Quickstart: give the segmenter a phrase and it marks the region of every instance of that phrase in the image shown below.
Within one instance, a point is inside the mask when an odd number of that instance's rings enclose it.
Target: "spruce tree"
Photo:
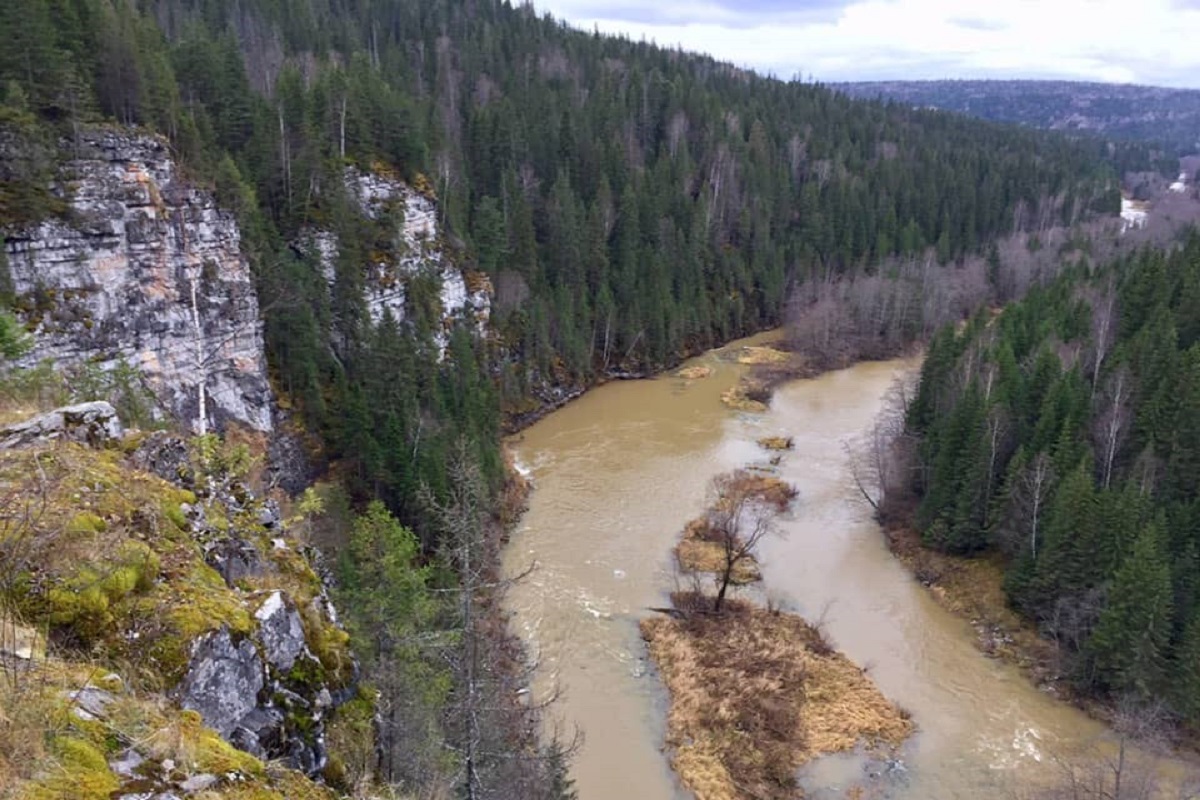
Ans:
[[[1171,632],[1172,592],[1170,570],[1162,550],[1161,533],[1157,525],[1149,525],[1140,535],[1129,558],[1116,573],[1109,593],[1106,607],[1088,644],[1088,649],[1095,662],[1096,674],[1101,684],[1114,691],[1135,693],[1145,698],[1161,687],[1166,666]]]

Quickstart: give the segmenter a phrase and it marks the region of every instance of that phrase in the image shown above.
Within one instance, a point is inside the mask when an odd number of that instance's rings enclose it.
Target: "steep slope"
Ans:
[[[24,798],[102,798],[210,791],[214,796],[325,797],[333,795],[310,781],[331,763],[326,733],[330,713],[354,696],[355,665],[322,582],[310,567],[291,528],[302,518],[284,523],[275,503],[254,497],[240,475],[247,461],[236,445],[194,447],[168,434],[124,434],[111,406],[98,402],[43,418],[32,435],[5,436],[0,448],[0,541],[3,545],[0,618],[0,795]]]
[[[71,159],[61,164],[52,191],[66,203],[65,215],[33,225],[8,228],[5,238],[9,280],[17,311],[34,337],[34,346],[16,364],[29,367],[47,359],[65,370],[86,365],[110,373],[123,364],[140,373],[158,401],[158,419],[199,420],[201,386],[206,391],[204,416],[209,425],[234,421],[261,433],[272,430],[271,393],[268,385],[260,309],[234,215],[217,207],[214,197],[182,177],[164,139],[115,128],[97,128],[81,131]],[[12,161],[24,157],[19,148],[0,149],[0,160]]]
[[[422,528],[415,491],[423,481],[445,494],[445,456],[464,433],[494,488],[500,482],[495,398],[515,421],[607,377],[652,372],[704,347],[781,322],[790,287],[930,254],[943,263],[977,252],[999,233],[1035,232],[1118,211],[1118,181],[1105,146],[919,111],[852,101],[821,87],[762,78],[705,58],[581,32],[507,3],[391,2],[340,5],[300,0],[234,8],[216,0],[156,0],[142,12],[103,0],[72,0],[61,8],[45,0],[22,0],[3,9],[22,35],[0,65],[6,135],[27,158],[6,161],[0,212],[12,233],[65,212],[64,199],[44,188],[73,149],[80,127],[101,116],[166,131],[187,173],[237,216],[265,321],[264,336],[276,386],[325,445],[323,455],[348,459],[355,493],[380,496],[409,523]],[[370,182],[404,180],[437,221],[425,243],[414,241],[400,219],[364,205],[346,168]],[[414,245],[444,265],[411,270]],[[461,311],[462,277],[477,298]],[[477,323],[485,304],[490,327],[482,338]]]
[[[1200,454],[1200,328],[1195,311],[1200,282],[1200,240],[1195,237],[1171,253],[1145,252],[1094,271],[1074,270],[996,316],[981,314],[960,330],[945,328],[931,343],[918,391],[907,409],[906,444],[896,450],[912,460],[898,465],[883,510],[915,526],[927,546],[960,556],[998,554],[1008,601],[1058,646],[1061,662],[1049,666],[1085,695],[1159,703],[1163,714],[1193,726],[1200,718],[1200,683],[1195,668],[1200,637],[1200,597],[1197,593],[1197,459]]]

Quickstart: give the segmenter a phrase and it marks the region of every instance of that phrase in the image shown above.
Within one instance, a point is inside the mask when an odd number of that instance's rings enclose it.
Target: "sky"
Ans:
[[[697,51],[783,78],[810,78],[822,81],[971,78],[1024,78],[1084,80],[1200,88],[1200,0],[695,0],[535,0],[535,7],[580,27]]]

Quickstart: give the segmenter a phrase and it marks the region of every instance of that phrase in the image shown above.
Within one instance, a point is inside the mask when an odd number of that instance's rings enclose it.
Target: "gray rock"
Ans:
[[[110,403],[97,401],[59,408],[26,421],[0,429],[0,449],[7,449],[56,440],[67,440],[87,444],[94,447],[104,447],[117,443],[123,435],[124,430],[116,411]]]
[[[10,668],[15,660],[26,661],[44,657],[46,650],[45,637],[36,629],[17,624],[16,619],[0,612],[0,663],[5,662]]]
[[[137,369],[165,412],[189,423],[196,418],[199,380],[203,376],[215,425],[234,420],[260,432],[271,430],[271,392],[268,383],[259,308],[235,215],[218,207],[212,194],[181,179],[164,139],[112,127],[81,130],[75,146],[77,157],[63,165],[55,190],[70,197],[70,215],[5,233],[4,245],[22,320],[34,328],[34,348],[16,364],[26,367],[48,359],[60,368],[90,364],[106,370],[124,362]],[[194,285],[206,365],[197,369],[191,308]]]
[[[271,594],[255,614],[260,623],[258,637],[263,647],[268,663],[282,674],[288,672],[300,656],[308,652],[301,616],[280,591]]]
[[[196,647],[187,672],[178,690],[181,706],[199,712],[205,723],[227,739],[241,720],[257,706],[259,694],[265,683],[264,666],[252,641],[243,640],[235,644],[229,630],[224,628],[201,639]]]
[[[131,461],[138,469],[155,475],[169,482],[187,487],[193,484],[193,472],[188,444],[182,437],[162,431],[157,431],[147,436],[141,443],[131,456]]]
[[[350,168],[345,169],[343,178],[348,193],[365,215],[378,221],[400,209],[404,218],[397,217],[393,235],[397,257],[366,265],[363,292],[369,317],[376,324],[388,313],[399,322],[408,317],[407,286],[410,279],[419,275],[432,277],[439,281],[443,321],[464,320],[473,323],[482,334],[492,314],[490,287],[468,287],[463,272],[445,255],[436,202],[402,181],[382,175]],[[309,230],[302,234],[296,248],[315,258],[328,283],[332,287],[339,244],[336,234],[321,230]],[[443,355],[447,341],[444,333],[438,332],[435,337]]]
[[[230,588],[236,587],[238,582],[246,578],[258,576],[264,572],[265,566],[258,548],[251,542],[235,537],[227,537],[216,543],[205,555],[205,561],[220,574]]]
[[[124,777],[133,777],[136,773],[137,769],[145,762],[145,758],[135,750],[131,748],[123,753],[115,759],[109,762],[109,767],[116,775]]]
[[[258,512],[258,522],[265,528],[272,529],[278,526],[281,521],[278,505],[272,500],[266,500]]]
[[[180,789],[186,793],[190,794],[204,791],[216,785],[221,780],[218,776],[207,773],[201,773],[189,777],[180,784]]]
[[[86,720],[95,720],[107,717],[107,707],[117,699],[110,693],[93,687],[86,687],[76,691],[63,692],[63,695],[74,703],[75,707],[73,711],[80,718]]]

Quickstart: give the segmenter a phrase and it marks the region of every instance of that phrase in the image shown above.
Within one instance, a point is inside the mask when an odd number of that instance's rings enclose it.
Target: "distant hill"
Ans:
[[[1018,81],[894,81],[835,84],[831,87],[854,97],[891,99],[920,107],[931,107],[963,113],[990,120],[1015,123],[1044,129],[1088,131],[1113,138],[1159,143],[1176,156],[1200,152],[1200,90],[1060,81]]]

